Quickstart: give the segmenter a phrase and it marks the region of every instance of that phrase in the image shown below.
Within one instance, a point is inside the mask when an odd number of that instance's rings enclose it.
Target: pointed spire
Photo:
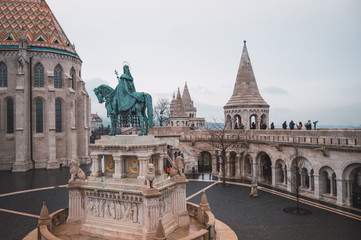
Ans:
[[[269,106],[260,94],[258,88],[252,67],[248,52],[247,50],[246,41],[244,41],[244,45],[237,75],[233,93],[230,99],[225,107],[232,106],[244,106],[251,107],[249,106],[265,107],[269,107]]]
[[[203,211],[210,211],[210,207],[206,196],[205,191],[204,190],[202,196],[201,200],[200,207]]]
[[[39,219],[43,220],[48,218],[50,217],[48,211],[46,204],[46,202],[43,202],[43,205],[41,210],[40,217]]]
[[[162,224],[161,219],[159,219],[159,221],[156,232],[155,236],[155,240],[165,240],[166,238],[166,236],[164,228]]]
[[[178,88],[177,95],[177,99],[181,99],[180,88]]]
[[[190,95],[187,85],[187,82],[185,82],[184,91],[183,89],[182,99],[184,103],[187,107],[192,106],[193,106],[193,102]]]
[[[185,111],[184,104],[180,93],[180,89],[178,87],[177,97],[174,101],[174,109],[171,115],[171,117],[188,117],[188,116]],[[172,103],[173,105],[173,100]]]

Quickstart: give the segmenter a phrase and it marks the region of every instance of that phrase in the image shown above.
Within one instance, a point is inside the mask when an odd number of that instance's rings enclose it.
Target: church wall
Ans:
[[[32,58],[32,69],[33,101],[32,105],[33,113],[33,157],[36,168],[57,168],[60,164],[67,165],[71,159],[81,159],[86,162],[88,159],[88,153],[87,146],[89,142],[89,134],[90,110],[90,101],[85,89],[84,83],[79,76],[81,68],[81,60],[65,55],[48,52],[35,52],[27,51],[28,56]],[[30,135],[29,131],[30,127],[29,100],[30,69],[29,62],[25,64],[24,74],[19,74],[18,51],[0,51],[0,60],[6,64],[8,75],[8,86],[0,89],[0,170],[10,170],[15,162],[20,150],[22,160],[18,163],[20,172],[29,169],[31,165],[30,158]],[[6,100],[10,98],[14,100],[14,128],[18,129],[12,134],[7,134],[7,125]],[[43,100],[43,133],[36,133],[36,118],[35,103],[37,99]],[[55,103],[56,99],[61,99],[62,103],[62,133],[55,132]],[[35,87],[35,72],[34,68],[37,63],[41,63],[44,68],[44,87]],[[58,89],[54,88],[54,69],[59,63],[62,69],[62,88]],[[72,68],[75,70],[76,81],[72,90],[70,72]],[[77,145],[85,145],[83,149],[77,150]],[[86,102],[77,108],[77,102]]]

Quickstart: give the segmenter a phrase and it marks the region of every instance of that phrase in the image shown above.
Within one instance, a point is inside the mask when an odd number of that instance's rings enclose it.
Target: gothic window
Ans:
[[[75,71],[73,67],[70,72],[71,80],[72,80],[71,82],[71,86],[74,90],[75,88]]]
[[[37,65],[36,63],[35,70],[35,87],[44,87],[44,68],[39,62]]]
[[[14,133],[14,103],[12,99],[8,99],[10,100],[7,100],[7,133]]]
[[[55,107],[55,112],[56,128],[56,132],[62,132],[62,121],[61,116],[62,118],[61,110],[62,112],[61,105],[61,100],[57,99],[59,100],[56,100]]]
[[[41,99],[37,99],[36,102],[36,133],[42,133],[43,131],[43,101]]]
[[[7,69],[6,65],[2,62],[0,64],[0,87],[7,87]]]
[[[62,70],[60,65],[57,65],[54,70],[54,88],[62,88]]]

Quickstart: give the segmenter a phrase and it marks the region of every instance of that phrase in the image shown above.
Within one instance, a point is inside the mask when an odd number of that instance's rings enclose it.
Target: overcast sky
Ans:
[[[247,47],[260,92],[270,106],[270,122],[274,121],[278,127],[284,120],[295,121],[319,120],[319,124],[348,124],[361,125],[361,0],[304,0],[300,1],[278,0],[225,0],[221,1],[207,0],[102,0],[46,0],[71,42],[75,43],[76,49],[83,62],[82,77],[90,90],[104,82],[115,88],[117,81],[114,71],[122,72],[122,61],[129,61],[137,91],[151,93],[154,105],[160,97],[170,98],[179,86],[182,91],[186,80],[199,115],[209,121],[214,117],[223,120],[223,108],[232,94],[243,46],[243,40],[247,40]],[[92,100],[92,111],[105,116],[105,107],[97,103],[93,92],[89,91]]]

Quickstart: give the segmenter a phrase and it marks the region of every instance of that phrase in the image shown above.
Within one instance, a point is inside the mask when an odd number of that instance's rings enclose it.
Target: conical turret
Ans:
[[[269,107],[269,106],[260,94],[258,88],[252,67],[248,52],[247,50],[246,41],[244,41],[244,45],[240,63],[235,84],[233,94],[228,102],[225,107],[235,107],[233,106],[242,107]]]
[[[187,114],[185,112],[184,105],[181,96],[179,87],[178,89],[177,96],[174,104],[174,110],[171,116],[172,117],[187,117]]]

